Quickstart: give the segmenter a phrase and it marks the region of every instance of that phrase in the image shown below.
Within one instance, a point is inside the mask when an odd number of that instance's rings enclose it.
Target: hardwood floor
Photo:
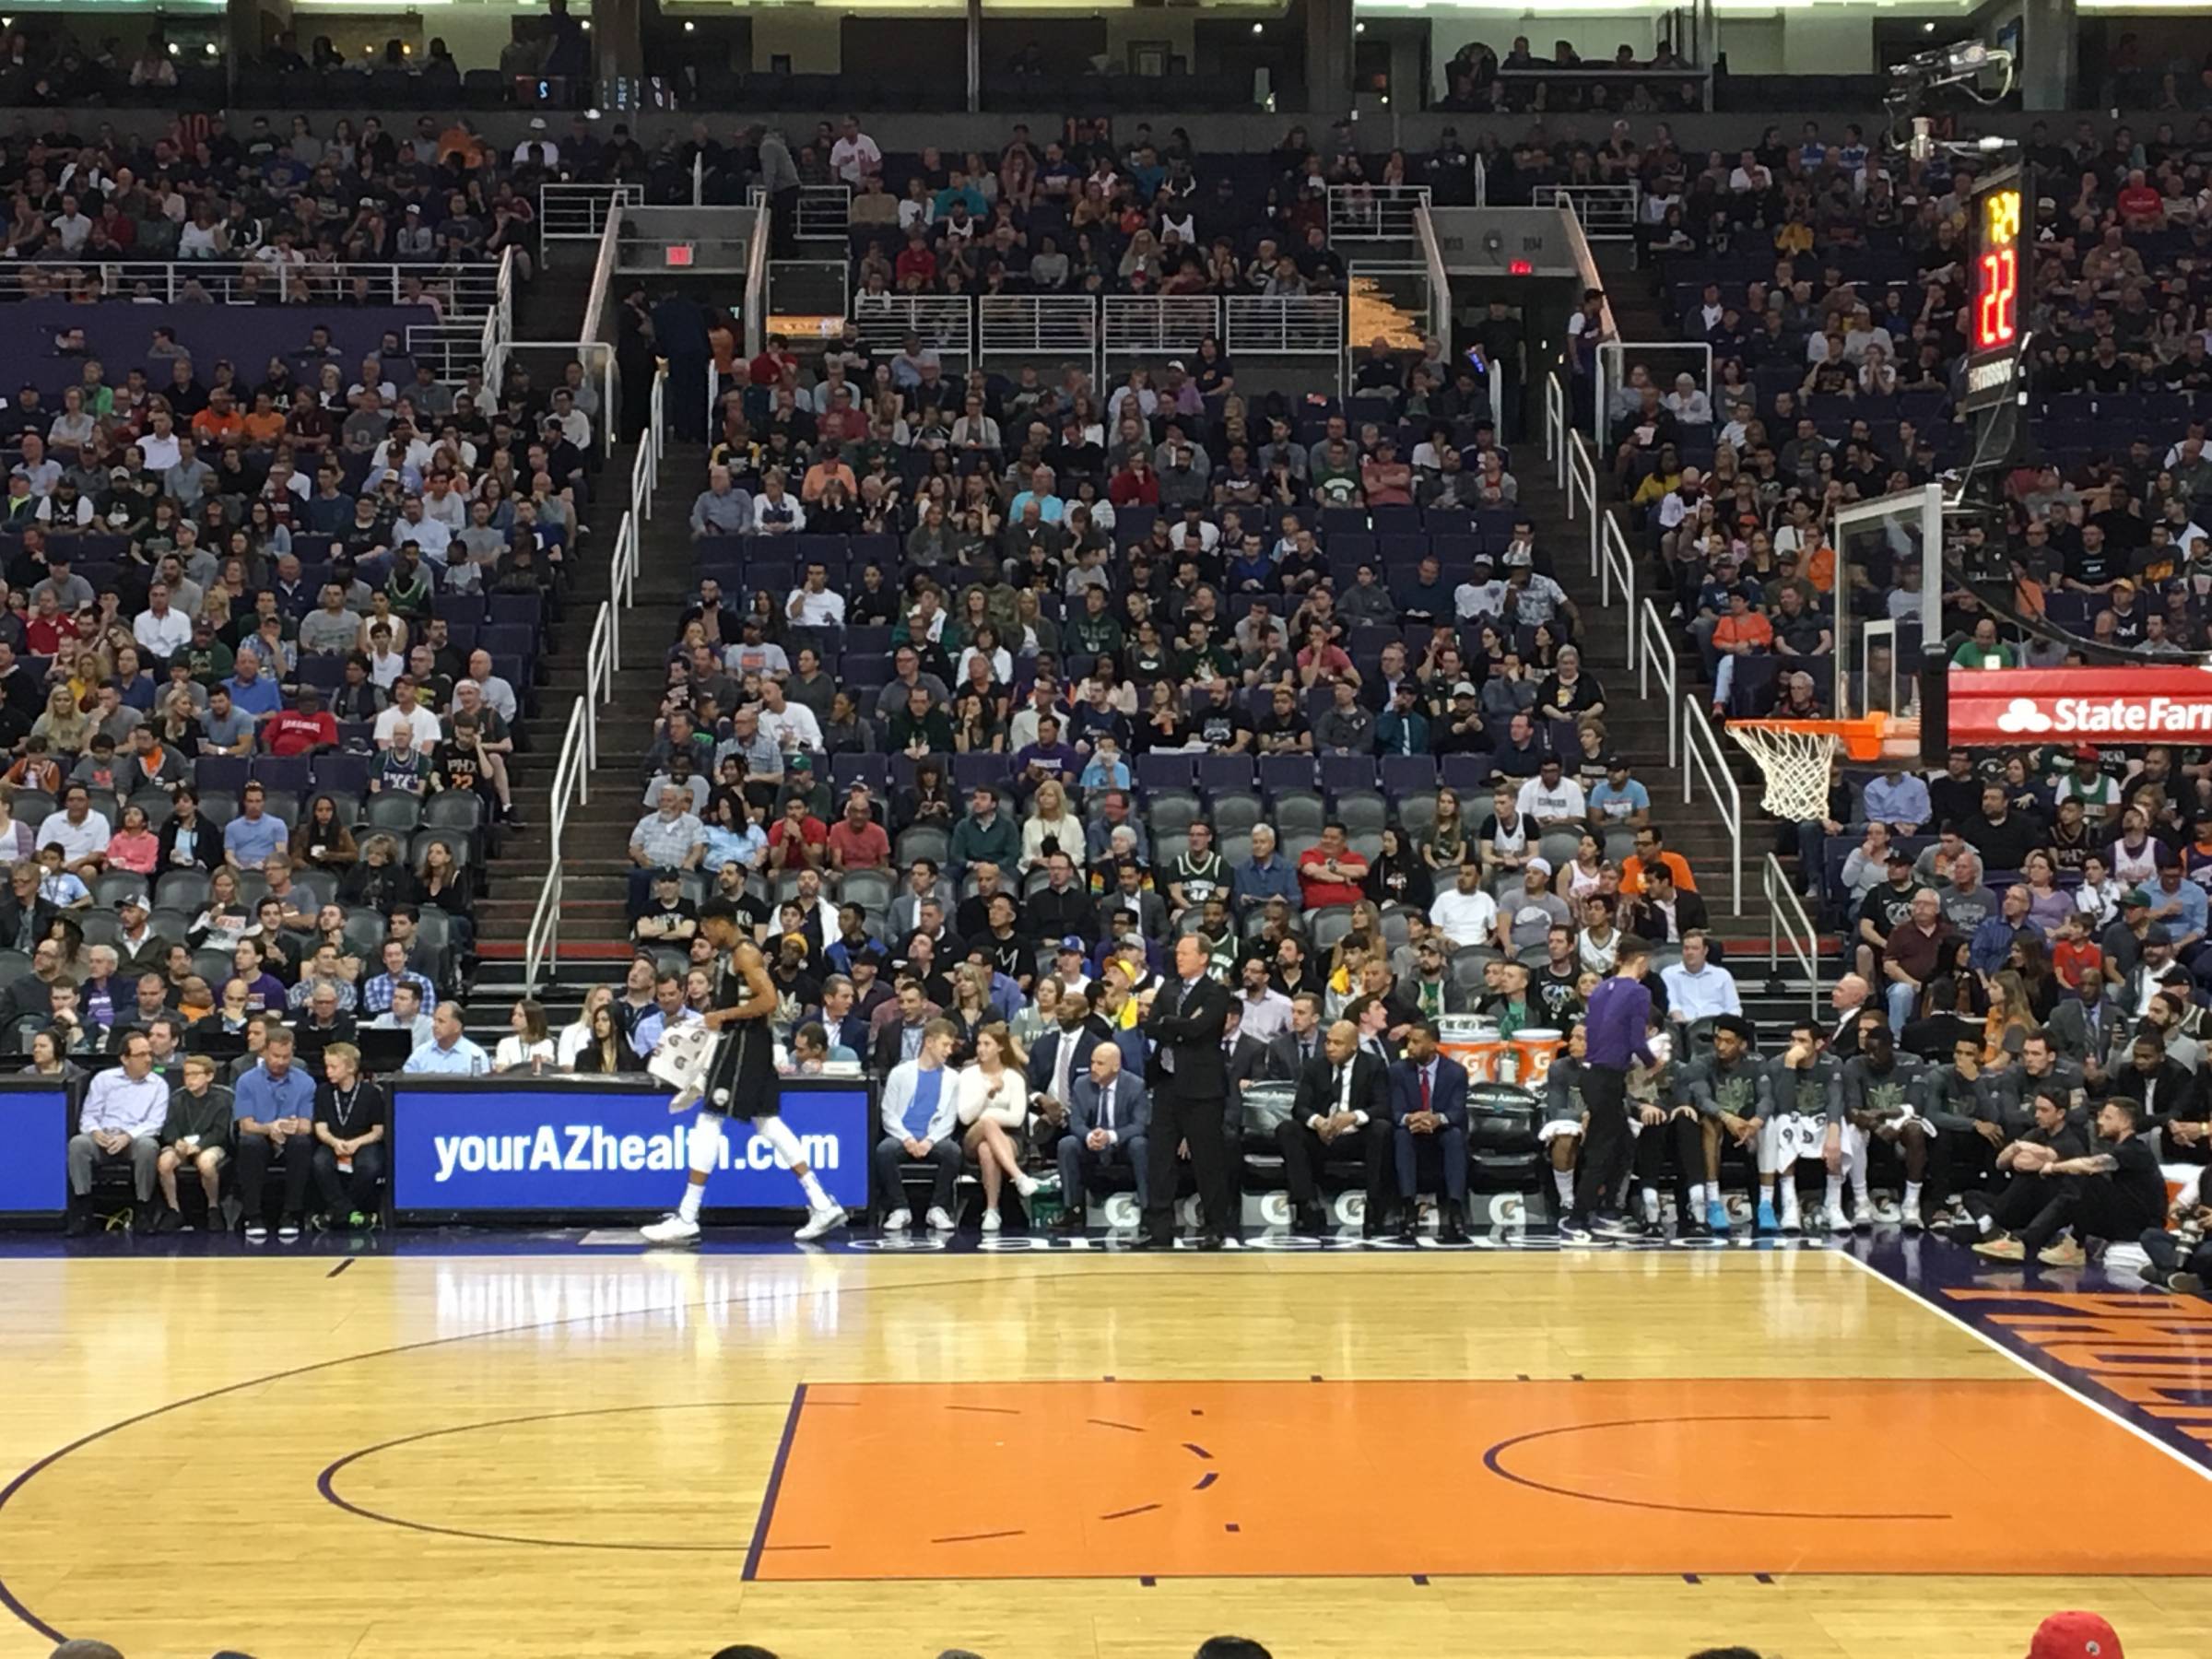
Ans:
[[[0,1659],[45,1654],[51,1631],[103,1637],[135,1659],[240,1649],[264,1659],[697,1659],[742,1640],[794,1659],[924,1659],[956,1645],[994,1659],[1185,1659],[1206,1633],[1239,1629],[1288,1659],[1418,1653],[1667,1659],[1726,1641],[1795,1659],[2016,1658],[2043,1612],[2089,1605],[2115,1619],[2132,1659],[2200,1659],[2212,1644],[2199,1476],[1830,1251],[1406,1254],[634,1256],[564,1247],[560,1254],[364,1257],[334,1279],[325,1259],[0,1259],[0,1578],[18,1615],[0,1623]]]

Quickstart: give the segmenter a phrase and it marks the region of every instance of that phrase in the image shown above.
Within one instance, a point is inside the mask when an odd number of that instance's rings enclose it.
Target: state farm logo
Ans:
[[[2006,735],[2047,735],[2051,734],[2176,735],[2212,733],[2212,700],[2187,700],[2160,696],[2136,699],[2104,698],[2011,699],[1992,724]]]

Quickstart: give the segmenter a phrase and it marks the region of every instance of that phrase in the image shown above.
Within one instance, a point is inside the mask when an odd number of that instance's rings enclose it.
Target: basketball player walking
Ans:
[[[774,1064],[771,1022],[780,998],[759,948],[743,934],[735,904],[717,897],[701,906],[698,925],[718,954],[712,1008],[702,1017],[706,1028],[723,1034],[707,1069],[699,1112],[688,1137],[690,1176],[677,1210],[641,1230],[648,1245],[688,1245],[700,1239],[699,1215],[708,1180],[720,1162],[729,1119],[747,1125],[769,1143],[791,1168],[804,1190],[810,1214],[794,1237],[802,1242],[819,1238],[846,1223],[847,1210],[830,1199],[804,1157],[804,1147],[780,1117],[780,1078]]]

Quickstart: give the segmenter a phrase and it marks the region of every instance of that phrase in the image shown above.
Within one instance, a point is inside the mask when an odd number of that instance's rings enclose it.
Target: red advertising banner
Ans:
[[[1981,670],[1952,666],[1947,673],[1947,742],[1959,746],[1997,747],[2075,740],[2130,745],[2212,739],[2212,669],[2147,662],[2139,665]]]

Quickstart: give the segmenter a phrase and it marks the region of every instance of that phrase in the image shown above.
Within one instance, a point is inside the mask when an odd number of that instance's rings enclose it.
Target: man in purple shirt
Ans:
[[[1596,1232],[1610,1237],[1635,1237],[1636,1230],[1622,1217],[1597,1218],[1600,1205],[1627,1171],[1633,1147],[1627,1114],[1627,1073],[1631,1063],[1656,1064],[1646,1041],[1652,1009],[1651,993],[1642,982],[1648,967],[1649,948],[1641,939],[1623,935],[1614,972],[1592,992],[1584,1022],[1586,1047],[1582,1095],[1588,1118],[1572,1211],[1559,1225],[1560,1238],[1571,1242],[1587,1242]]]

